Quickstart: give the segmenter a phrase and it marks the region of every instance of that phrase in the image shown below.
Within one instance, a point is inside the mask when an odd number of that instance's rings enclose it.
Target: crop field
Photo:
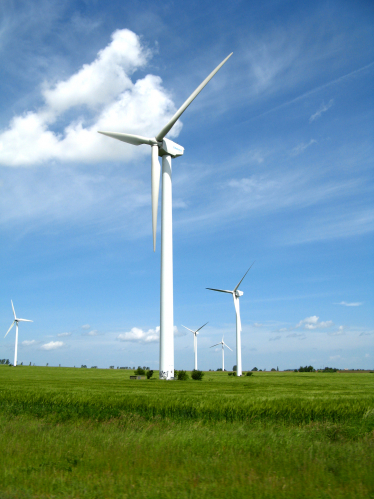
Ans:
[[[235,378],[221,372],[206,372],[202,381],[129,380],[130,371],[69,368],[0,366],[0,498],[182,498],[374,498],[374,373],[310,373],[258,372],[249,377]]]

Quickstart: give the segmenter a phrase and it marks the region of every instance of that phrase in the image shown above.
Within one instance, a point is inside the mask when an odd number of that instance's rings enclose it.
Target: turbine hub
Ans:
[[[235,292],[237,298],[238,297],[239,297],[243,295],[244,293],[242,291],[238,290]]]
[[[160,147],[159,145],[159,156],[161,157],[165,155],[169,155],[173,158],[183,155],[184,151],[183,147],[174,142],[169,139],[164,138]]]

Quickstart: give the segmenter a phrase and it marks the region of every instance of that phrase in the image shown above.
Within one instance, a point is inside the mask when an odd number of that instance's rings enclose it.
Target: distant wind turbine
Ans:
[[[241,346],[241,333],[240,335],[242,329],[241,324],[239,302],[239,297],[243,295],[243,292],[238,289],[241,283],[253,265],[255,263],[253,262],[249,269],[246,272],[233,291],[211,288],[205,288],[207,289],[220,292],[232,294],[234,302],[236,313],[236,347],[237,369],[237,376],[242,376],[242,369]]]
[[[16,331],[15,346],[14,365],[15,367],[17,364],[17,360],[18,340],[18,323],[21,322],[34,322],[31,320],[17,318],[12,300],[11,301],[13,311],[14,319],[14,320],[12,324],[4,337],[5,338],[15,324],[16,324]]]
[[[162,157],[162,190],[161,213],[161,282],[160,305],[160,352],[159,375],[161,379],[170,379],[174,377],[174,339],[173,316],[173,255],[172,232],[172,176],[171,159],[183,155],[184,148],[165,137],[179,119],[182,114],[211,79],[232,55],[232,53],[222,61],[196,89],[155,137],[150,138],[132,134],[102,131],[98,132],[105,135],[136,146],[144,144],[151,146],[151,172],[153,247],[154,251],[156,247],[157,213],[160,183],[160,167],[158,156]]]
[[[206,323],[198,329],[196,330],[195,331],[190,329],[185,326],[181,325],[185,328],[194,334],[194,349],[195,365],[194,369],[197,370],[197,337],[198,331],[200,331],[208,322]]]
[[[222,341],[217,344],[214,345],[209,348],[212,348],[216,346],[221,345],[222,345],[222,371],[224,371],[225,370],[224,365],[224,347],[227,347],[229,350],[234,351],[224,342],[224,338],[222,338]]]

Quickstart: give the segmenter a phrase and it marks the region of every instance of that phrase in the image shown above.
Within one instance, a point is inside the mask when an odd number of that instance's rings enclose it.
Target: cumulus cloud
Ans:
[[[329,327],[333,325],[333,321],[325,321],[319,322],[319,317],[315,316],[311,316],[299,322],[296,326],[296,328],[303,327],[305,328],[303,329],[311,330],[316,329],[325,328]]]
[[[91,64],[86,64],[76,73],[66,80],[52,85],[46,83],[42,91],[44,106],[35,111],[29,111],[12,119],[8,127],[0,133],[0,164],[7,166],[20,166],[40,164],[53,161],[78,162],[96,162],[106,160],[129,160],[144,149],[139,149],[98,134],[98,130],[124,131],[147,136],[154,136],[161,126],[167,122],[175,111],[174,104],[164,89],[160,78],[150,74],[134,82],[130,78],[135,71],[144,67],[149,57],[149,52],[142,46],[138,35],[126,29],[113,32],[111,43],[97,54],[96,58]],[[178,123],[169,135],[177,134],[182,124]],[[56,131],[56,126],[64,122],[63,127]],[[70,118],[64,123],[67,112]]]
[[[65,333],[60,333],[56,335],[59,337],[64,337],[71,336],[72,333],[70,332],[63,332]]]
[[[322,104],[318,110],[310,117],[309,121],[310,123],[314,121],[314,120],[318,118],[325,112],[333,105],[333,99],[331,99],[327,105],[323,103]]]
[[[25,340],[20,343],[24,346],[30,346],[36,343],[36,340]]]
[[[341,305],[349,307],[354,307],[361,306],[362,304],[362,302],[352,302],[348,303],[348,302],[343,301],[339,303],[335,303],[338,305]]]
[[[64,346],[64,343],[61,341],[51,341],[51,342],[44,344],[40,347],[44,350],[54,350],[60,348]]]
[[[144,343],[148,343],[155,342],[159,341],[159,337],[160,327],[158,326],[154,329],[149,329],[148,331],[144,331],[141,329],[134,327],[128,332],[122,333],[117,336],[118,341],[126,341]]]

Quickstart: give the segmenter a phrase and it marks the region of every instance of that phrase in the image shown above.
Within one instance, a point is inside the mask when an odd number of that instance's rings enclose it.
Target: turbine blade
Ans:
[[[242,331],[240,315],[240,311],[239,300],[235,295],[234,293],[233,295],[234,302],[236,313],[237,319],[238,321],[239,331]]]
[[[202,329],[207,323],[208,325],[208,322],[206,323],[198,329],[194,332],[196,333]]]
[[[34,322],[31,320],[21,319],[17,319],[17,321],[28,322]]]
[[[16,319],[16,315],[14,307],[12,300],[11,301],[12,306],[14,317],[14,319]]]
[[[241,283],[251,268],[255,262],[252,263],[252,264],[244,275],[240,281],[234,289],[234,292],[238,289]]]
[[[213,290],[215,291],[227,293],[232,294],[233,292],[234,291],[224,290],[212,288],[205,288],[209,290]]]
[[[4,337],[5,338],[10,331],[14,325],[16,321],[14,320],[12,324],[8,330]]]
[[[219,345],[222,343],[217,343],[219,344],[216,344],[210,347],[211,348]]]
[[[228,345],[224,343],[225,348],[226,347],[231,351],[233,351]]]
[[[128,134],[115,132],[110,132],[98,131],[98,133],[105,135],[130,144],[138,146],[143,144],[152,145],[156,145],[157,141],[153,138],[149,138],[142,136],[132,134]]]
[[[158,158],[158,145],[152,145],[152,154],[151,179],[152,201],[152,220],[153,242],[153,246],[154,252],[156,249],[156,241],[157,223],[158,207],[159,199],[160,177],[161,167]]]
[[[192,330],[183,325],[181,326],[185,328],[188,330],[193,333],[194,333],[196,332]]]
[[[209,75],[196,89],[178,110],[171,119],[164,127],[155,137],[157,141],[162,141],[166,135],[171,129],[182,114],[197,96],[223,65],[225,64],[227,60],[231,57],[232,53],[224,59]]]

